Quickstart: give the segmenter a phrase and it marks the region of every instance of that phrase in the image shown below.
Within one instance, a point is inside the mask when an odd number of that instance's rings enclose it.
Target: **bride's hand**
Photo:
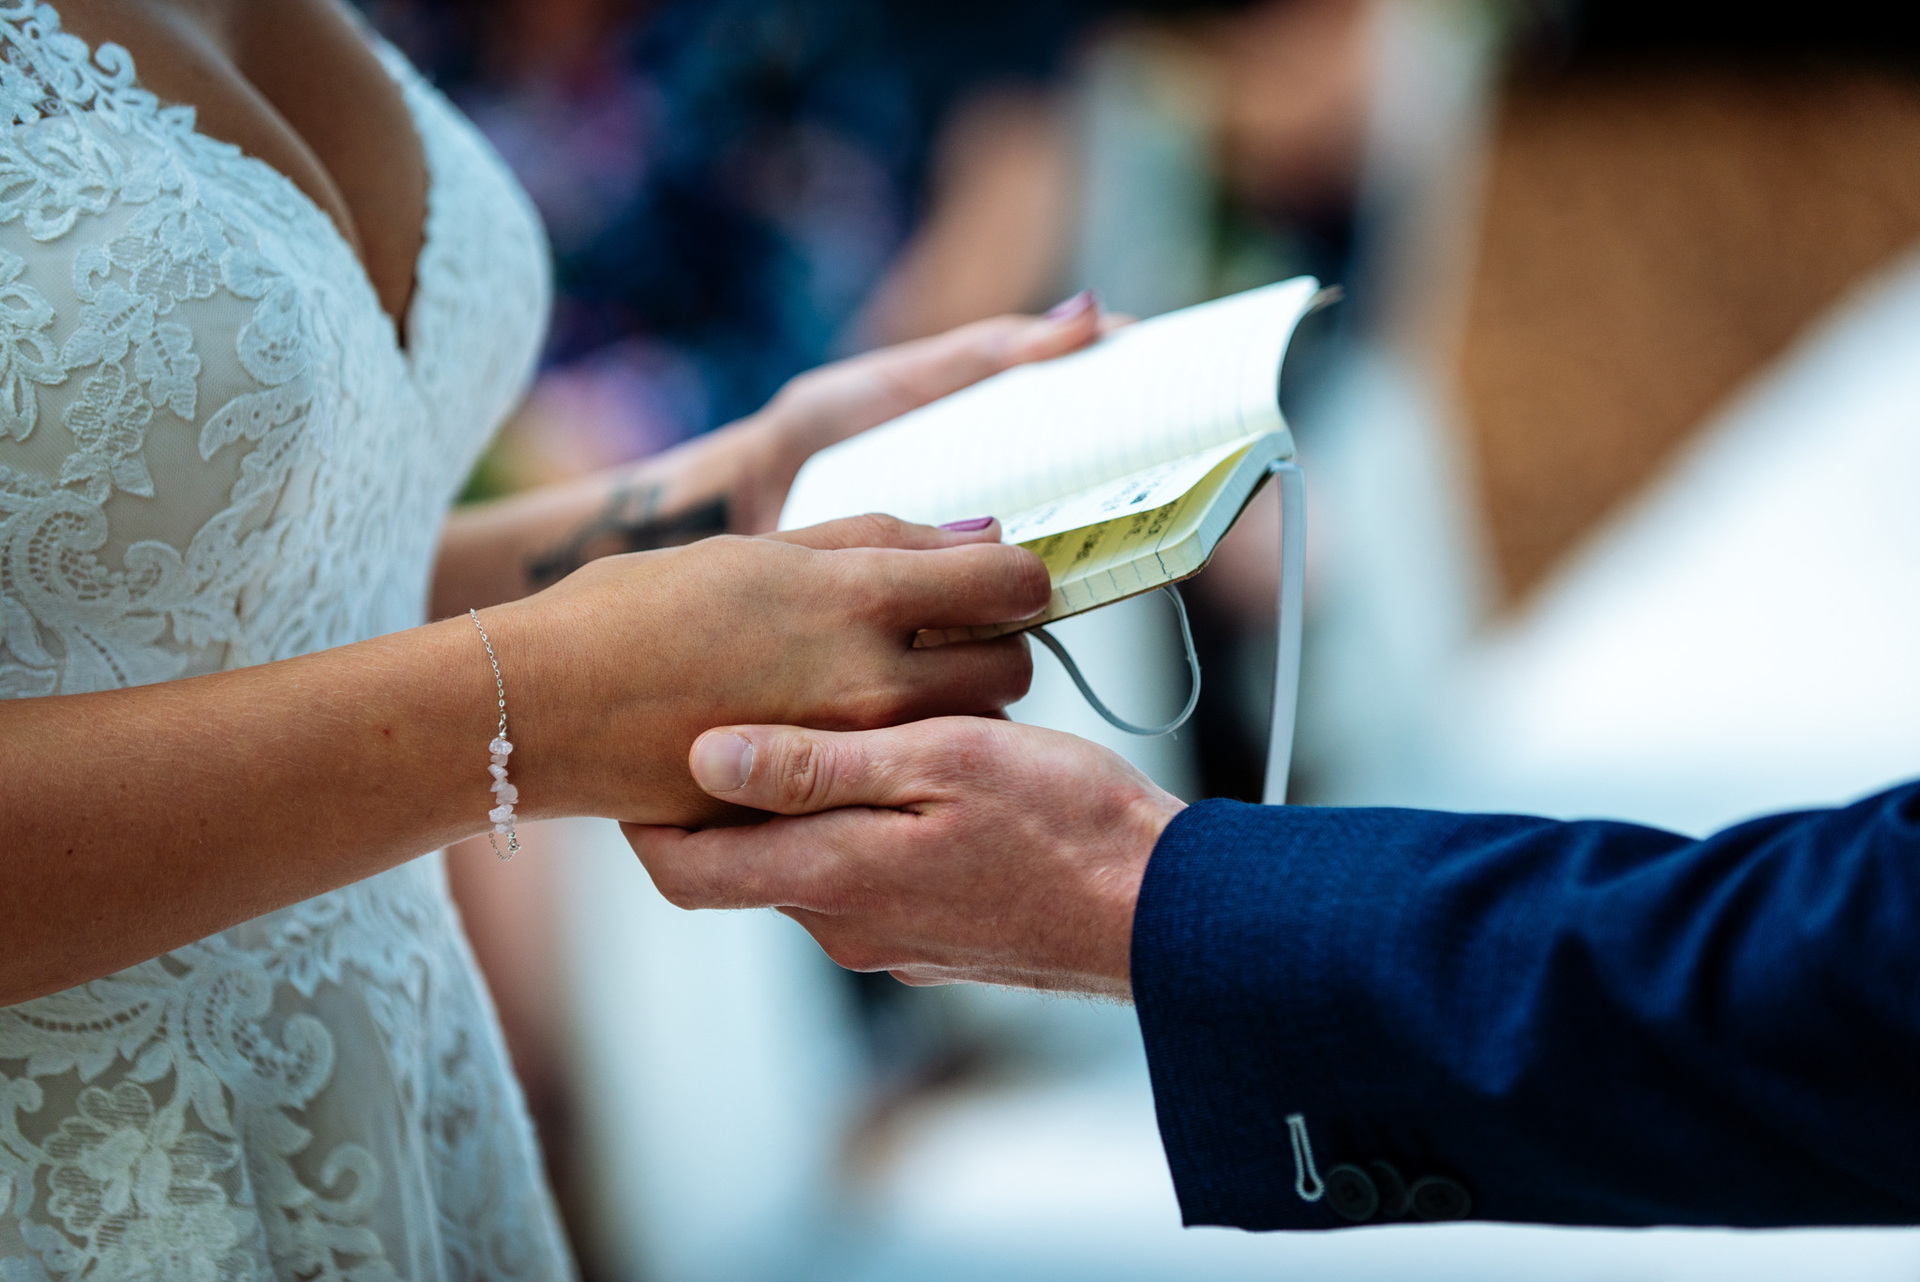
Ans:
[[[749,438],[730,504],[731,528],[748,533],[772,529],[796,473],[809,456],[823,448],[1016,365],[1063,355],[1086,345],[1118,319],[1103,314],[1093,291],[1082,291],[1042,316],[1005,315],[965,325],[935,336],[878,349],[795,376],[760,412],[738,425]]]
[[[1014,365],[1063,355],[1082,346],[1124,319],[1101,313],[1096,298],[1084,292],[1041,317],[1004,316],[964,326],[937,336],[881,349],[799,375],[756,414],[640,462],[458,511],[448,521],[434,580],[431,611],[436,619],[461,615],[471,606],[507,601],[547,587],[596,557],[681,544],[722,532],[757,534],[773,529],[793,479],[808,456],[829,445]]]
[[[977,530],[939,530],[869,515],[771,537],[717,537],[687,547],[597,559],[543,593],[485,612],[506,681],[515,752],[511,763],[524,817],[590,813],[646,824],[711,822],[726,809],[695,785],[687,769],[688,749],[696,736],[715,723],[786,723],[840,730],[862,729],[938,715],[996,710],[1025,693],[1032,669],[1023,638],[914,649],[916,630],[1023,619],[1045,606],[1048,574],[1031,552],[998,543],[997,524]]]
[[[8,893],[0,897],[0,1006],[86,982],[288,904],[325,892],[486,829],[491,794],[484,755],[497,726],[494,673],[475,627],[462,615],[303,656],[192,678],[83,694],[0,700],[0,769]],[[695,824],[725,815],[729,805],[697,789],[687,767],[693,737],[715,723],[787,722],[841,728],[1003,705],[1024,691],[1031,668],[1020,639],[913,649],[917,628],[1028,617],[1047,600],[1047,573],[1032,553],[996,542],[998,530],[939,531],[868,517],[773,537],[720,537],[687,547],[599,559],[545,592],[482,612],[504,682],[520,817],[597,814],[656,824]]]

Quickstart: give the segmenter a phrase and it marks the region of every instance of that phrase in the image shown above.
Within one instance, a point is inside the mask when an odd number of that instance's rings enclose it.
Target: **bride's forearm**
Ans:
[[[91,980],[258,915],[375,873],[487,826],[486,745],[496,725],[492,675],[473,625],[463,618],[297,659],[204,677],[92,694],[0,701],[0,829],[6,833],[5,893],[0,895],[0,1006]]]
[[[509,498],[470,506],[453,513],[444,530],[432,588],[431,616],[441,618],[538,592],[596,557],[676,545],[743,528],[737,487],[771,445],[765,421],[756,416],[695,439],[647,460]]]
[[[773,529],[788,488],[804,461],[815,451],[1019,363],[1060,356],[1093,341],[1110,323],[1087,291],[1041,318],[1007,316],[968,325],[939,336],[867,353],[813,370],[790,381],[767,405],[747,418],[633,466],[458,512],[446,524],[430,604],[435,618],[525,596],[600,555],[670,546],[725,532],[752,534]]]
[[[432,590],[436,624],[295,660],[131,690],[0,701],[0,1004],[94,979],[260,914],[372,874],[487,827],[486,744],[494,729],[493,677],[465,609],[514,602],[489,614],[515,714],[513,774],[528,816],[593,813],[645,824],[689,824],[712,819],[716,804],[691,783],[684,754],[698,733],[718,723],[776,722],[849,727],[1001,707],[1025,690],[1027,655],[1018,643],[916,650],[900,641],[927,625],[932,601],[944,626],[1021,619],[1045,603],[1046,577],[1037,560],[1015,549],[960,546],[999,535],[853,526],[897,550],[813,553],[804,541],[712,540],[680,552],[606,560],[607,554],[771,528],[793,474],[810,452],[1017,362],[1060,354],[1092,339],[1102,322],[1089,302],[1042,320],[1005,318],[836,364],[795,380],[761,413],[634,467],[459,514],[448,524]],[[544,605],[517,602],[591,560],[594,568],[553,588]],[[849,535],[829,525],[811,533],[827,549]],[[928,550],[907,575],[901,548]]]

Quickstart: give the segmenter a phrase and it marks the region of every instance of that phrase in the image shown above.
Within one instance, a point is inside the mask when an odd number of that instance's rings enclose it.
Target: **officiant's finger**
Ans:
[[[941,629],[1024,620],[1044,609],[1052,592],[1046,565],[1028,549],[1004,544],[976,544],[933,550],[864,549],[847,551],[846,597],[870,614],[904,630],[908,638],[921,629]]]
[[[881,513],[869,513],[784,532],[768,534],[761,537],[821,550],[838,550],[864,547],[915,550],[935,549],[977,543],[997,543],[1000,538],[1000,523],[991,516],[976,517],[938,526],[920,525]]]
[[[909,766],[915,745],[926,737],[912,725],[875,731],[839,733],[790,726],[756,725],[717,728],[698,737],[689,752],[689,768],[697,785],[715,797],[736,804],[785,815],[798,815],[851,807],[901,808],[921,799],[925,791],[918,770]]]

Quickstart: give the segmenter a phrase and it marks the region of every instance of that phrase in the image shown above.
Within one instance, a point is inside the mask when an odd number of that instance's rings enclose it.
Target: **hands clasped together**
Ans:
[[[542,595],[523,621],[503,606],[495,627],[515,639],[516,667],[543,702],[520,713],[528,794],[544,799],[538,813],[614,814],[663,895],[684,908],[775,907],[802,923],[837,962],[855,970],[887,970],[908,983],[977,981],[1128,997],[1132,914],[1146,863],[1163,827],[1183,805],[1112,753],[1076,737],[975,714],[993,714],[1026,692],[1032,663],[1023,637],[916,648],[918,631],[1029,618],[1047,603],[1046,568],[1027,550],[998,543],[998,523],[947,531],[866,515],[777,536],[712,539],[674,553],[602,558]],[[785,722],[705,728],[730,713]],[[625,632],[624,645],[579,644],[581,638]],[[604,656],[654,655],[640,671]],[[647,602],[674,601],[680,608],[650,616]],[[778,817],[749,824],[747,809]]]
[[[802,924],[837,962],[853,970],[887,970],[906,983],[985,982],[1128,997],[1132,913],[1148,859],[1164,827],[1183,805],[1113,753],[1071,735],[982,717],[947,717],[851,734],[772,725],[724,727],[700,736],[689,757],[693,776],[712,796],[777,814],[763,825],[696,830],[628,825],[626,835],[665,897],[684,908],[776,907]]]
[[[521,786],[540,814],[598,814],[639,823],[695,824],[720,819],[728,807],[693,784],[686,767],[687,746],[714,721],[749,715],[832,729],[862,728],[945,714],[995,711],[1024,693],[1032,671],[1024,642],[1013,637],[977,644],[915,648],[917,630],[1024,618],[1043,608],[1049,589],[1045,568],[1029,552],[997,543],[997,527],[949,532],[870,515],[780,535],[712,538],[681,550],[602,558],[532,599],[493,610],[489,623],[504,641],[502,659],[531,697],[516,710]]]
[[[836,961],[855,970],[887,970],[908,983],[980,981],[1128,997],[1132,916],[1147,858],[1180,803],[1112,753],[1070,736],[990,718],[1026,692],[1032,664],[1024,638],[915,647],[917,633],[1029,617],[1045,606],[1050,584],[1038,557],[999,543],[998,525],[938,530],[871,515],[775,536],[710,540],[665,556],[611,557],[590,564],[533,601],[524,662],[536,687],[592,717],[556,716],[543,736],[537,709],[521,734],[531,787],[550,813],[614,814],[663,894],[684,908],[776,907],[804,925]],[[747,528],[770,524],[795,470],[811,451],[1007,364],[1069,351],[1110,324],[1084,295],[1038,324],[1004,320],[844,363],[799,380],[766,411],[785,431],[734,491]],[[651,655],[639,672],[581,657]],[[627,644],[575,644],[579,638],[619,634]],[[749,810],[779,817],[751,824]]]
[[[782,906],[843,960],[924,980],[968,977],[1124,992],[1130,894],[1172,799],[1088,746],[984,719],[1025,693],[1032,666],[1023,638],[916,646],[920,632],[1026,619],[1045,606],[1049,578],[1036,556],[1000,542],[997,525],[940,530],[864,516],[788,533],[766,534],[797,467],[814,450],[1011,365],[1061,354],[1097,337],[1106,322],[1084,297],[1046,318],[1005,317],[843,362],[799,378],[760,413],[644,464],[455,514],[444,533],[433,582],[434,623],[284,660],[134,688],[0,701],[0,759],[22,804],[10,817],[14,893],[1,908],[0,1006],[84,983],[472,835],[490,822],[486,748],[498,730],[494,678],[467,609],[477,606],[504,679],[520,819],[594,814],[624,821],[652,871],[679,903]],[[762,827],[701,828],[748,819],[747,807],[791,816]]]

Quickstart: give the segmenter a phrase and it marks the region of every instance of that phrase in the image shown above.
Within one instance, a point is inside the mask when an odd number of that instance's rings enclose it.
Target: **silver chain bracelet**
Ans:
[[[488,769],[493,779],[490,789],[496,796],[497,805],[487,813],[494,826],[488,838],[495,854],[502,860],[510,860],[519,849],[514,807],[518,799],[518,789],[509,781],[507,763],[514,746],[507,737],[508,723],[503,679],[491,642],[476,610],[470,608],[469,613],[480,634],[495,678],[499,718],[496,736],[489,742],[490,762]],[[499,835],[507,836],[507,849],[503,852],[498,843]]]

